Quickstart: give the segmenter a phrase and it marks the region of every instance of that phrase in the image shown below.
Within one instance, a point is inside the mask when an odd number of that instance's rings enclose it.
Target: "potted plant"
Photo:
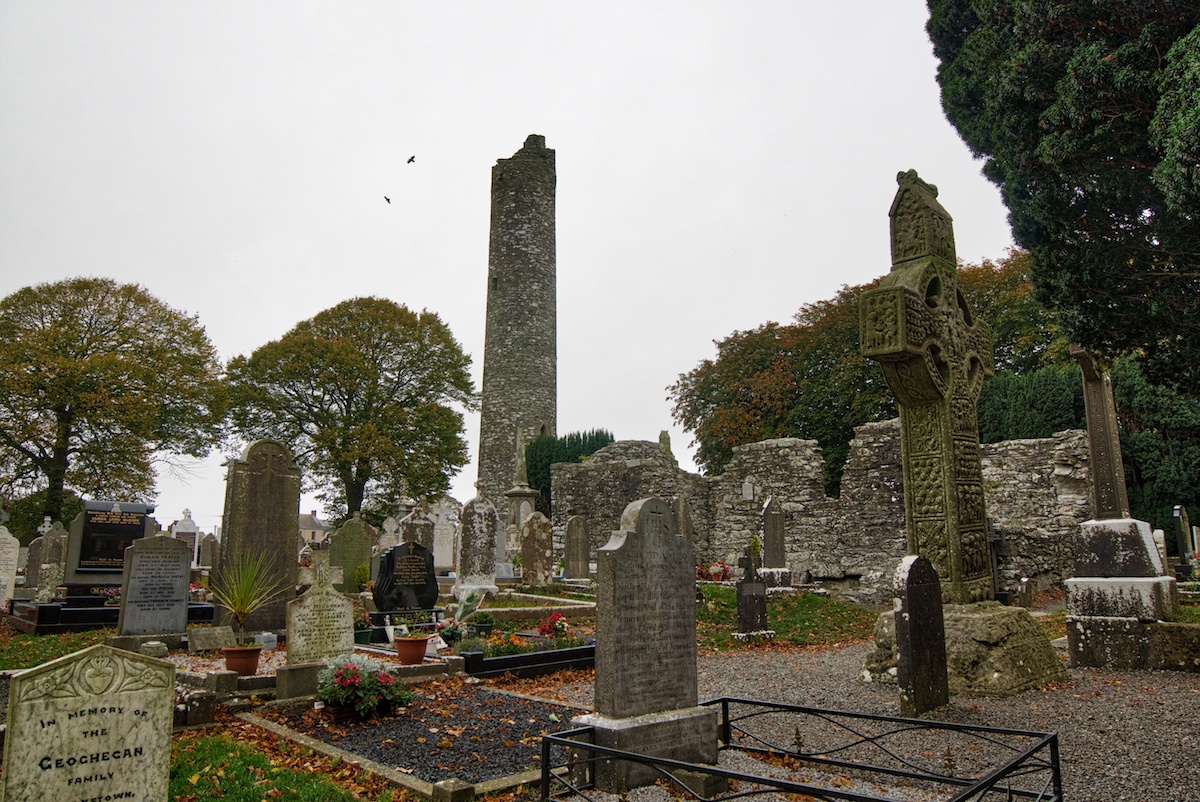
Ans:
[[[370,612],[363,606],[359,605],[355,605],[353,615],[354,639],[355,643],[364,645],[370,643],[372,627]]]
[[[102,590],[100,594],[104,600],[103,602],[105,606],[119,606],[121,602],[122,591],[121,587],[109,587]]]
[[[464,632],[463,628],[455,618],[449,618],[438,622],[437,627],[437,631],[446,643],[452,645],[462,639]]]
[[[280,598],[283,593],[284,577],[272,577],[265,554],[252,555],[244,553],[224,566],[210,590],[215,601],[226,609],[235,629],[237,647],[227,647],[222,650],[226,660],[226,668],[243,676],[256,674],[261,645],[246,646],[245,624],[253,613]]]
[[[346,717],[350,714],[363,718],[376,715],[387,715],[393,708],[407,706],[414,694],[401,682],[388,672],[380,662],[356,654],[345,659],[328,661],[318,676],[317,698],[331,707],[336,716]]]
[[[473,624],[476,635],[482,638],[490,637],[496,621],[494,615],[486,611],[479,611],[474,613]]]
[[[394,635],[394,646],[400,663],[404,665],[415,665],[423,662],[431,635],[427,634],[413,634],[404,626],[404,632]]]

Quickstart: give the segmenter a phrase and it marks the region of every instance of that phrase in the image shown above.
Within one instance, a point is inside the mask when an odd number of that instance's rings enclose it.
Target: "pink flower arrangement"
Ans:
[[[380,662],[358,655],[354,655],[342,662],[330,661],[318,677],[317,698],[327,703],[352,707],[362,716],[372,715],[384,708],[408,705],[414,694],[394,678]]]

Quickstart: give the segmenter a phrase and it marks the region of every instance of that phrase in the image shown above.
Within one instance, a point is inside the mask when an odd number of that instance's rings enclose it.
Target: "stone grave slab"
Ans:
[[[67,533],[60,522],[55,522],[50,530],[34,539],[30,544],[26,583],[26,587],[30,589],[37,589],[41,581],[40,570],[43,564],[51,563],[65,566],[67,539]],[[61,584],[61,571],[59,582]]]
[[[236,641],[232,626],[224,626],[200,627],[188,627],[186,633],[188,638],[189,652],[209,652],[236,645]]]
[[[694,559],[686,539],[676,533],[674,512],[662,498],[646,498],[626,506],[620,526],[597,555],[597,576],[595,713],[573,719],[576,726],[593,726],[597,744],[651,755],[714,764],[717,756],[716,710],[697,706]],[[596,782],[601,791],[616,792],[655,782],[655,771],[620,761],[605,761],[597,767]]]
[[[317,663],[351,654],[354,650],[353,625],[353,604],[334,588],[334,576],[328,563],[329,557],[326,552],[313,552],[314,583],[302,596],[288,603],[288,626],[287,663],[291,665],[307,663]]]
[[[522,584],[534,587],[547,587],[553,583],[553,551],[551,522],[540,512],[532,512],[521,525]]]
[[[496,562],[495,553],[498,536],[503,542],[503,535],[498,514],[493,504],[481,495],[464,504],[460,522],[459,548],[457,563],[458,569],[454,592],[456,598],[460,600],[472,592],[494,595],[498,590],[496,583]]]
[[[120,635],[182,633],[186,629],[188,610],[188,593],[192,553],[186,542],[165,536],[153,536],[137,540],[127,549],[124,560],[121,603],[118,627]]]
[[[15,675],[12,679],[4,747],[4,799],[8,802],[31,802],[121,799],[161,801],[167,799],[174,698],[174,664],[99,644]]]
[[[564,539],[564,574],[566,579],[587,579],[590,575],[590,543],[586,520],[584,516],[577,515],[571,517],[567,523]]]
[[[897,680],[900,690],[901,716],[916,716],[949,703],[949,691],[944,624],[940,584],[936,571],[927,559],[917,556],[907,556],[901,560],[894,578],[895,597],[894,602],[895,634],[897,649]]]
[[[5,526],[0,525],[0,605],[6,604],[7,600],[13,598],[13,593],[15,589],[18,564],[20,552],[20,544],[18,539],[12,535]]]
[[[329,564],[342,567],[342,579],[336,582],[337,590],[348,593],[359,593],[358,584],[355,580],[356,571],[359,565],[370,566],[372,535],[366,524],[361,518],[360,514],[356,512],[353,517],[329,535]]]
[[[738,628],[734,635],[735,639],[743,640],[757,638],[770,638],[774,636],[774,632],[770,630],[767,623],[766,604],[767,584],[759,579],[743,578],[736,583],[736,589]]]

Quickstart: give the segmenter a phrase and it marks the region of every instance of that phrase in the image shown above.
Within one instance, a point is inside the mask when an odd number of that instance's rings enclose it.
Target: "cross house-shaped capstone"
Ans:
[[[890,209],[892,268],[879,287],[863,293],[860,303],[860,347],[863,355],[879,362],[900,409],[908,553],[926,556],[938,571],[946,603],[965,603],[990,599],[993,593],[985,518],[976,405],[984,379],[995,373],[988,327],[973,315],[957,283],[956,258],[951,217],[936,199],[937,189],[910,171],[897,175],[899,188]]]

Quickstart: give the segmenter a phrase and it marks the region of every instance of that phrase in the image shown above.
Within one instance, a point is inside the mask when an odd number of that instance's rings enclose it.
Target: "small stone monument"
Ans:
[[[758,572],[759,579],[769,587],[790,587],[792,582],[791,570],[787,569],[785,539],[785,519],[782,504],[775,496],[770,496],[764,505],[762,514],[763,546],[763,563]]]
[[[470,592],[495,595],[498,591],[495,574],[497,538],[503,539],[503,532],[496,509],[486,498],[478,496],[464,505],[460,522],[459,547],[457,562],[458,569],[454,590],[455,597],[461,601]]]
[[[9,802],[97,799],[167,800],[176,669],[171,663],[103,645],[95,645],[12,676],[4,751],[3,798]]]
[[[911,555],[902,559],[894,578],[896,596],[894,600],[895,634],[897,649],[897,680],[900,690],[900,710],[902,716],[916,716],[949,703],[949,694],[943,613],[940,584],[936,571],[928,560],[922,557]]]
[[[287,605],[288,620],[287,665],[318,663],[348,655],[354,651],[353,622],[353,603],[344,597],[335,587],[339,567],[330,565],[330,551],[313,551],[311,558],[312,566],[308,570],[312,575],[301,578],[311,580],[309,590]]]
[[[188,594],[192,553],[186,542],[165,536],[153,536],[136,540],[126,551],[122,581],[121,605],[118,624],[119,634],[126,635],[182,633],[186,630],[188,611]]]
[[[0,608],[4,608],[12,597],[16,586],[16,579],[20,548],[19,540],[11,534],[5,526],[0,523]]]
[[[733,634],[734,639],[742,641],[765,639],[772,639],[776,633],[768,628],[766,609],[766,599],[767,585],[756,576],[749,573],[736,583],[738,629]]]
[[[216,537],[211,534],[205,533],[200,536],[197,547],[197,566],[201,568],[207,568],[213,571],[219,562],[220,544]]]
[[[715,763],[717,758],[716,709],[697,706],[694,558],[684,538],[676,534],[673,510],[660,498],[647,498],[632,503],[625,508],[619,529],[597,555],[597,574],[595,713],[574,718],[574,725],[592,727],[597,745],[689,762]],[[597,789],[614,794],[655,782],[659,775],[654,769],[621,761],[602,760],[596,768],[595,781]]]
[[[536,588],[547,587],[553,583],[553,551],[551,522],[540,512],[533,512],[523,521],[521,540],[522,578],[523,584]]]
[[[337,590],[346,593],[356,593],[360,590],[355,578],[358,565],[370,566],[371,550],[371,536],[367,525],[362,519],[359,513],[355,512],[353,516],[329,535],[329,550],[325,556],[331,566],[336,566],[342,568],[342,578],[335,583]]]
[[[444,495],[428,508],[427,513],[434,522],[432,552],[433,550],[435,566],[439,571],[452,568],[454,562],[456,533],[461,513],[461,506],[454,498]]]
[[[375,545],[376,554],[400,544],[400,539],[399,533],[400,529],[399,521],[393,516],[388,516],[381,524],[383,532],[379,536]]]
[[[222,568],[231,564],[230,559],[241,559],[243,554],[266,554],[271,577],[281,580],[283,587],[290,590],[297,584],[297,541],[299,530],[299,502],[301,473],[287,448],[281,443],[271,440],[261,440],[247,446],[240,459],[233,459],[228,464],[219,566],[214,569],[214,581],[219,582]],[[286,626],[286,596],[253,614],[247,622],[247,631],[280,630]]]
[[[37,603],[49,603],[55,601],[57,588],[63,585],[65,573],[62,563],[44,563],[39,570],[39,583],[36,598]]]
[[[860,346],[863,356],[878,361],[900,410],[907,552],[928,558],[941,582],[942,602],[954,606],[945,618],[952,690],[1005,695],[1064,676],[1063,666],[1025,609],[1001,607],[993,598],[991,559],[986,527],[976,405],[984,379],[995,373],[988,327],[975,317],[958,285],[952,219],[937,199],[937,188],[910,171],[897,174],[898,190],[890,209],[892,269],[877,288],[863,292],[860,303]],[[883,679],[895,665],[895,644],[884,634],[895,629],[892,614],[884,614],[876,626],[878,653],[864,664],[864,676]]]
[[[564,574],[566,579],[588,579],[590,575],[590,544],[586,518],[576,515],[568,520],[564,537]]]
[[[524,434],[517,426],[514,487],[504,493],[508,503],[508,514],[506,526],[506,543],[518,550],[522,549],[522,528],[526,519],[535,512],[540,493],[529,485],[526,455],[526,446]],[[497,562],[501,562],[501,554],[497,550]]]
[[[1194,574],[1192,561],[1195,557],[1191,538],[1192,530],[1187,510],[1183,505],[1176,505],[1173,510],[1173,519],[1176,531],[1176,541],[1179,558],[1176,568],[1176,580],[1181,581],[1189,581]]]
[[[72,521],[68,535],[64,583],[69,584],[86,584],[94,586],[115,586],[119,584],[123,568],[125,549],[137,539],[158,533],[158,524],[149,515],[154,508],[141,503],[85,500],[83,511]]]
[[[192,555],[194,565],[197,543],[200,535],[198,527],[192,518],[190,509],[183,509],[183,517],[170,527],[171,536],[187,544]]]
[[[29,557],[26,580],[26,588],[39,589],[43,581],[40,574],[41,565],[49,563],[60,566],[57,583],[61,583],[66,557],[67,533],[61,522],[55,522],[50,528],[31,542],[29,549]]]
[[[434,536],[435,522],[422,504],[411,511],[400,523],[401,531],[401,543],[415,542],[432,551],[434,544]]]

